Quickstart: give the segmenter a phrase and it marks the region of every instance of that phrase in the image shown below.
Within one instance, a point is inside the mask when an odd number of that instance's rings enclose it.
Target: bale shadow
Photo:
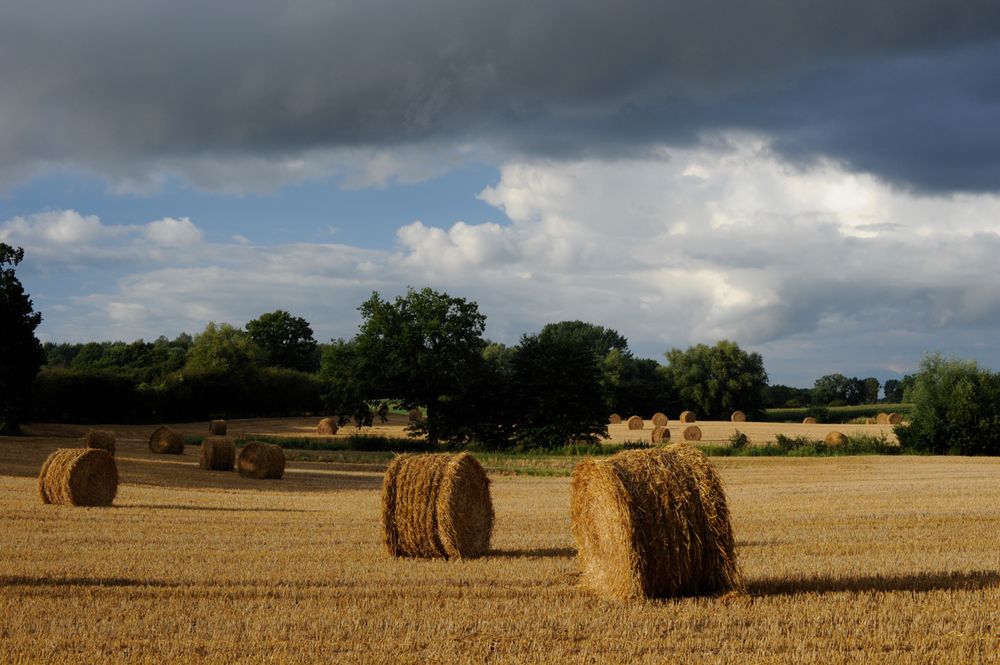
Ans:
[[[243,508],[187,505],[181,504],[155,504],[130,503],[112,506],[115,508],[124,509],[130,508],[141,509],[193,510],[191,511],[228,512],[271,513],[314,513],[323,511],[291,508]]]
[[[485,556],[499,558],[573,558],[576,554],[576,548],[537,548],[535,549],[490,550]]]
[[[752,596],[765,596],[792,595],[810,593],[820,594],[846,592],[927,592],[944,590],[969,591],[984,589],[1000,585],[1000,571],[974,571],[965,573],[955,572],[940,572],[918,573],[910,575],[880,575],[849,577],[820,576],[796,580],[774,579],[751,581],[748,590]]]

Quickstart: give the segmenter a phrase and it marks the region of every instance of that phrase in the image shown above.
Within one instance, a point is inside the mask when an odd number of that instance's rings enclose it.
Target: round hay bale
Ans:
[[[418,408],[413,408],[408,413],[408,418],[410,423],[422,423],[424,420],[424,416],[422,410]]]
[[[865,424],[877,424],[877,419],[873,417],[866,417],[865,420]]]
[[[681,423],[692,423],[696,422],[696,418],[694,412],[690,411],[683,411],[678,418]]]
[[[669,421],[668,417],[662,412],[658,412],[652,415],[651,420],[654,426],[666,426]]]
[[[824,437],[824,442],[827,446],[838,447],[846,445],[848,441],[846,436],[842,433],[835,431],[831,431]]]
[[[258,441],[251,441],[240,450],[237,461],[237,467],[241,476],[258,479],[281,479],[285,469],[285,456],[283,450],[280,446]]]
[[[454,454],[399,455],[389,464],[384,477],[382,499],[382,524],[385,544],[391,555],[401,557],[450,558],[467,558],[480,556],[488,552],[494,518],[488,478],[478,461],[468,453]]]
[[[84,448],[95,448],[105,450],[113,456],[116,454],[116,438],[114,432],[103,430],[95,430],[91,429],[85,435],[82,442]]]
[[[739,410],[736,410],[731,415],[731,422],[746,422],[747,418],[745,413]]]
[[[586,459],[577,466],[572,476],[571,501],[572,530],[577,545],[581,584],[603,596],[616,599],[671,597],[739,592],[746,589],[737,556],[725,493],[719,475],[701,452],[686,444],[673,444],[664,448],[623,451],[606,460]]]
[[[160,454],[182,454],[184,450],[184,439],[182,434],[168,427],[163,426],[156,429],[151,435],[149,441],[149,447],[152,452]]]
[[[644,427],[644,421],[640,416],[634,415],[629,417],[627,421],[627,425],[629,430],[642,430]]]
[[[895,412],[888,414],[888,424],[895,425],[901,424],[903,422],[903,418],[901,414]]]
[[[39,495],[43,503],[82,506],[104,506],[111,505],[117,493],[118,481],[117,467],[114,458],[106,450],[98,448],[78,448],[74,449],[58,449],[45,460],[40,472],[38,482]]]
[[[331,436],[336,434],[338,430],[337,419],[330,417],[322,419],[317,426],[316,431],[317,435]]]
[[[652,443],[657,444],[668,442],[670,439],[670,432],[668,427],[662,425],[658,425],[651,431],[651,439]]]
[[[817,422],[816,418],[812,417],[805,417],[802,422],[804,424],[817,424]]]
[[[210,421],[208,431],[210,436],[225,436],[227,433],[227,426],[225,420],[218,419]]]
[[[233,471],[236,455],[235,441],[227,436],[210,436],[204,438],[201,445],[199,465],[201,469],[212,471]]]
[[[877,424],[888,424],[889,414],[884,412],[879,412],[876,417],[875,420]]]
[[[622,421],[622,417],[617,413],[612,413],[609,417],[609,424],[620,424]]]
[[[702,433],[701,428],[695,425],[691,425],[684,429],[683,435],[684,441],[700,441],[702,437]]]

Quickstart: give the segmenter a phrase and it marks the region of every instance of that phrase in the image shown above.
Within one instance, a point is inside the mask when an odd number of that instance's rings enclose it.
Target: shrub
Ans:
[[[744,433],[737,430],[730,436],[729,442],[731,448],[734,450],[744,450],[749,444],[749,437]]]

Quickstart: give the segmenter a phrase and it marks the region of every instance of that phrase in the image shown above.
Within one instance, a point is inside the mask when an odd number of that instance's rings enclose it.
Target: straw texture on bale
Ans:
[[[829,446],[842,446],[846,445],[848,441],[846,436],[843,433],[835,431],[831,431],[824,437],[824,443]]]
[[[322,419],[317,426],[316,431],[317,435],[322,435],[331,436],[336,434],[338,430],[337,422],[335,418],[328,417]]]
[[[151,435],[149,441],[149,447],[152,452],[162,454],[182,454],[184,449],[184,439],[182,434],[168,427],[163,426],[156,429]]]
[[[105,450],[98,448],[77,448],[75,449],[59,449],[52,453],[44,462],[39,475],[38,484],[39,494],[43,503],[82,506],[104,506],[111,505],[117,493],[118,481],[117,467],[114,458]]]
[[[644,428],[644,421],[640,416],[634,415],[627,420],[627,425],[629,430],[640,430]]]
[[[678,418],[681,423],[692,423],[696,422],[696,418],[694,412],[690,411],[683,411]]]
[[[651,439],[652,443],[657,444],[664,443],[670,440],[670,432],[668,427],[660,425],[662,426],[655,426],[651,433]]]
[[[609,417],[609,424],[620,424],[622,420],[621,416],[617,413],[612,413]]]
[[[90,429],[83,438],[83,448],[92,448],[103,449],[113,456],[116,454],[116,438],[113,432],[104,430],[96,430]]]
[[[201,445],[200,458],[200,468],[212,471],[233,471],[236,457],[236,448],[234,440],[230,437],[216,436],[204,437]]]
[[[696,425],[692,425],[685,428],[683,432],[683,437],[685,441],[700,441],[702,437],[702,433],[701,428]]]
[[[741,411],[737,410],[731,414],[731,422],[745,422],[747,418],[745,413]]]
[[[893,412],[894,413],[888,414],[888,424],[896,425],[901,424],[903,419],[901,414]]]
[[[586,459],[577,466],[572,478],[571,515],[582,585],[606,597],[616,599],[671,597],[744,592],[745,586],[736,551],[726,498],[720,477],[702,453],[686,444],[673,444],[664,448],[624,451],[606,460]]]
[[[225,420],[218,419],[209,421],[209,435],[216,436],[225,436],[227,433],[227,425]]]
[[[237,461],[237,467],[241,476],[258,479],[281,479],[285,469],[285,456],[282,448],[276,445],[258,441],[251,441],[244,446],[239,453]]]
[[[413,408],[408,413],[408,418],[410,423],[418,423],[423,422],[424,419],[422,411],[418,408]]]
[[[805,417],[802,422],[804,424],[817,424],[817,422],[816,418],[812,417]]]
[[[666,426],[669,421],[668,417],[662,412],[658,412],[652,415],[651,420],[654,426]]]
[[[885,412],[881,412],[877,414],[876,419],[876,424],[888,424],[889,418],[889,414]]]
[[[388,465],[383,482],[382,505],[382,522],[384,541],[388,550],[393,556],[435,558],[470,558],[485,554],[489,549],[494,517],[488,478],[478,461],[468,453],[454,454],[399,455]]]

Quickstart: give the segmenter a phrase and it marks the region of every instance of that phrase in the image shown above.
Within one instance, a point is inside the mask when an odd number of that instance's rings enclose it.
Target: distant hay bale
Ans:
[[[846,445],[848,441],[847,437],[842,433],[835,431],[831,431],[824,437],[824,442],[827,446],[838,447]]]
[[[627,425],[629,430],[640,430],[644,428],[644,421],[640,416],[634,415],[627,420]]]
[[[111,454],[100,448],[77,448],[73,449],[59,449],[52,453],[44,462],[39,475],[38,484],[39,495],[43,503],[82,506],[104,506],[111,505],[117,493],[118,475],[116,463]]]
[[[668,417],[662,412],[658,412],[652,415],[651,421],[654,426],[666,426],[669,421]]]
[[[84,448],[94,448],[106,450],[110,455],[115,456],[116,452],[116,438],[114,432],[103,430],[97,430],[91,429],[85,435],[82,442]]]
[[[488,478],[478,461],[467,452],[455,455],[447,454],[400,455],[391,462],[385,472],[382,497],[382,522],[385,545],[392,556],[436,558],[467,558],[480,556],[488,552],[494,518]]]
[[[746,422],[747,418],[745,413],[739,410],[736,410],[731,415],[731,422]]]
[[[684,429],[683,433],[683,437],[685,441],[700,441],[702,437],[702,433],[701,428],[695,425],[691,425]]]
[[[210,436],[204,438],[201,445],[199,468],[206,470],[215,471],[233,471],[236,455],[236,448],[234,440],[227,436]]]
[[[623,451],[606,460],[586,459],[577,465],[572,478],[571,501],[572,528],[577,546],[581,584],[601,595],[613,599],[652,598],[744,592],[745,585],[737,556],[725,493],[720,477],[702,453],[689,445],[676,443],[664,448]]]
[[[160,454],[182,454],[184,450],[184,439],[182,434],[168,427],[163,426],[154,430],[149,439],[149,447],[152,452]]]
[[[888,424],[889,418],[889,414],[885,412],[879,412],[876,417],[875,420],[877,424]]]
[[[322,419],[317,426],[316,430],[316,434],[319,435],[331,436],[336,434],[338,430],[337,419],[330,417]]]
[[[413,408],[408,413],[408,418],[410,423],[422,423],[424,420],[424,418],[422,410],[418,408]]]
[[[683,411],[678,418],[681,423],[692,423],[696,422],[696,417],[693,411]]]
[[[668,427],[662,425],[658,425],[651,431],[651,439],[652,443],[657,444],[668,442],[670,439],[670,432]]]
[[[805,417],[802,422],[804,424],[817,424],[817,422],[816,418],[812,417]]]
[[[241,476],[258,479],[281,479],[285,469],[285,456],[283,450],[280,446],[259,441],[251,441],[240,450],[237,461],[237,467]]]
[[[901,414],[894,412],[889,414],[888,415],[888,424],[897,425],[903,423],[903,418]]]
[[[865,424],[877,424],[877,418],[872,417],[869,417],[865,418]]]
[[[622,420],[621,416],[617,413],[612,413],[609,417],[609,424],[620,424]]]
[[[209,435],[214,436],[225,436],[227,433],[227,425],[225,420],[218,419],[209,421]]]

